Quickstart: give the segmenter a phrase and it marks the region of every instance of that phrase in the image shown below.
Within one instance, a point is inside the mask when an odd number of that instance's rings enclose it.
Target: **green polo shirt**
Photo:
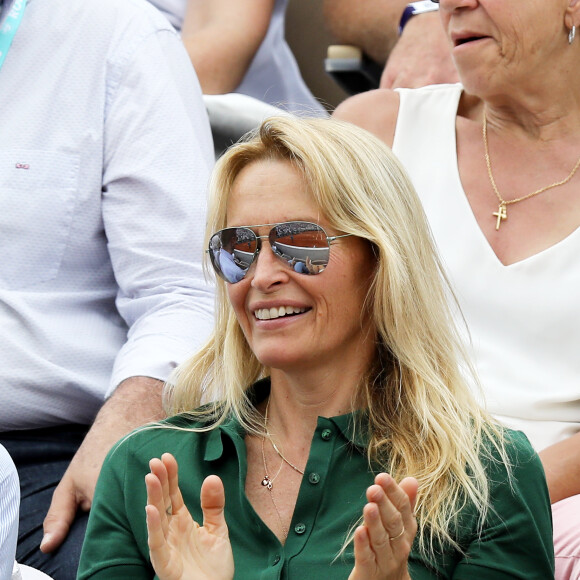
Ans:
[[[244,492],[247,469],[245,432],[233,418],[210,432],[198,433],[166,428],[156,428],[138,431],[110,453],[101,472],[91,512],[79,570],[79,579],[100,578],[109,580],[148,579],[156,577],[149,561],[145,517],[146,493],[144,481],[150,459],[169,451],[177,458],[180,471],[180,485],[185,502],[196,520],[202,522],[199,494],[202,481],[210,474],[217,474],[224,482],[226,498],[225,513],[234,555],[236,580],[296,580],[347,579],[354,564],[352,548],[337,558],[347,533],[362,514],[366,488],[373,483],[374,474],[369,470],[362,442],[351,437],[352,414],[329,418],[319,416],[287,540],[284,546],[255,513]],[[412,580],[451,578],[459,580],[546,579],[553,577],[553,552],[550,502],[541,464],[524,435],[513,431],[510,436],[515,484],[510,488],[503,465],[494,464],[489,470],[493,509],[482,534],[477,534],[474,510],[464,510],[457,537],[465,555],[448,548],[431,561],[425,562],[414,549],[408,562]],[[257,401],[263,399],[270,390],[267,379],[254,386]],[[168,426],[191,427],[197,426],[181,416],[165,421]]]

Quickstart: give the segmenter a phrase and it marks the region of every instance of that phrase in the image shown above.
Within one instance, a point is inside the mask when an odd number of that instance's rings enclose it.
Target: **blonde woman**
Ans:
[[[549,578],[553,571],[549,499],[541,464],[524,436],[493,423],[472,397],[464,379],[468,370],[447,310],[448,293],[419,203],[404,172],[387,147],[364,131],[337,121],[281,118],[268,120],[257,133],[230,150],[219,162],[214,175],[208,230],[208,254],[220,282],[216,330],[204,349],[179,369],[165,401],[172,418],[158,427],[141,430],[123,441],[109,457],[101,474],[82,558],[79,578],[176,578],[224,580],[265,578],[374,580],[446,578],[456,579]],[[200,408],[201,400],[216,401]]]

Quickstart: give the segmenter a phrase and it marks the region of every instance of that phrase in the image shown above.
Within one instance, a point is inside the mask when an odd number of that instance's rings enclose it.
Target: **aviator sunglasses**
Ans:
[[[329,237],[323,228],[317,224],[303,221],[292,221],[275,224],[264,224],[252,226],[233,227],[220,230],[211,236],[208,251],[211,262],[217,274],[228,283],[234,284],[242,280],[257,257],[262,247],[262,239],[267,239],[273,253],[281,259],[296,272],[307,275],[313,275],[321,273],[329,263],[330,245],[336,239],[353,235],[347,234]],[[273,226],[268,235],[258,236],[251,228]]]

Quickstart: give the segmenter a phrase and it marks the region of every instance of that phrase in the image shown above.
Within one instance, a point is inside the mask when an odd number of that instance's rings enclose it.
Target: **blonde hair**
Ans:
[[[226,208],[230,191],[242,168],[265,159],[287,160],[303,175],[313,199],[334,229],[369,240],[377,259],[376,274],[367,298],[378,335],[376,363],[355,393],[356,405],[368,411],[369,465],[387,471],[397,480],[410,475],[420,482],[416,510],[419,526],[419,545],[424,554],[431,554],[444,542],[457,547],[454,537],[460,511],[469,502],[478,510],[482,526],[489,506],[488,482],[484,466],[495,452],[507,464],[501,428],[494,424],[473,398],[464,376],[472,370],[463,352],[449,306],[451,294],[433,244],[420,201],[399,162],[386,145],[364,130],[338,120],[270,118],[254,133],[228,151],[217,163],[210,189],[210,209],[206,236],[226,226]],[[196,418],[209,421],[211,429],[233,413],[248,432],[263,435],[263,419],[246,396],[252,383],[268,374],[248,346],[226,294],[225,283],[218,278],[216,326],[204,349],[176,370],[173,384],[167,387],[166,409],[170,414],[191,413],[204,400],[215,401],[194,414]]]

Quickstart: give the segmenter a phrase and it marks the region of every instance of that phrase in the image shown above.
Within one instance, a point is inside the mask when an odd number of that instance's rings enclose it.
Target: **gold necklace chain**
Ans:
[[[499,202],[498,210],[492,214],[497,220],[495,229],[499,230],[502,220],[507,220],[507,205],[514,204],[538,195],[546,191],[559,186],[564,185],[572,179],[580,165],[580,157],[578,160],[569,175],[564,179],[553,183],[547,186],[541,188],[526,195],[510,200],[505,200],[501,195],[498,189],[493,176],[488,146],[487,131],[487,118],[484,108],[483,117],[482,132],[485,158],[489,179],[493,190]]]
[[[266,408],[264,417],[266,433],[271,444],[274,449],[280,458],[288,465],[297,472],[303,476],[305,472],[299,468],[287,459],[279,449],[275,443],[272,439],[267,427],[268,416],[270,400],[269,398]],[[264,446],[264,437],[262,440],[262,452],[264,463],[265,465],[265,457],[263,448]]]
[[[262,439],[262,455],[265,475],[260,485],[264,486],[268,490],[270,498],[277,515],[279,521],[283,536],[283,538],[286,538],[288,534],[288,530],[284,525],[281,515],[273,495],[273,482],[276,478],[280,472],[284,462],[281,462],[278,471],[274,477],[271,480],[268,475],[268,470],[265,455],[264,448],[264,444],[265,436]]]
[[[288,460],[281,452],[278,448],[273,440],[270,440],[271,443],[274,449],[281,459],[292,468],[297,472],[302,475],[304,475],[304,471],[300,469]]]
[[[304,471],[300,469],[288,460],[280,451],[270,436],[267,425],[270,400],[269,398],[264,415],[264,420],[266,435],[278,455],[282,460],[276,474],[273,478],[269,477],[264,447],[266,437],[262,437],[261,447],[263,463],[265,475],[260,484],[268,490],[272,503],[278,517],[284,538],[286,538],[288,534],[288,530],[284,525],[281,515],[274,498],[273,493],[273,483],[280,473],[283,465],[286,463],[296,471],[302,475],[304,475]]]
[[[273,483],[280,473],[284,463],[281,462],[277,472],[271,479],[268,474],[268,470],[265,456],[264,447],[265,437],[262,437],[262,441],[261,445],[262,455],[264,470],[265,474],[261,482],[261,485],[268,488],[271,491],[273,487]]]

